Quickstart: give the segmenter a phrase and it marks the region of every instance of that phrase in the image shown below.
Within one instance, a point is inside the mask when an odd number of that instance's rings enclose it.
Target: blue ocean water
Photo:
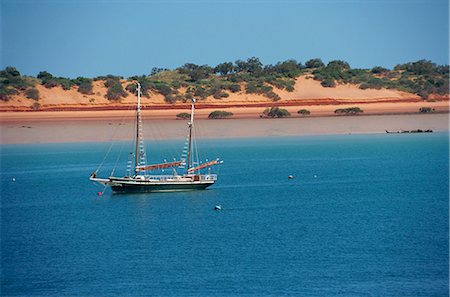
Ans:
[[[108,191],[102,196],[96,196],[100,188],[88,181],[88,176],[100,163],[109,147],[108,143],[1,145],[1,296],[8,296],[356,296],[448,296],[449,232],[449,162],[448,135],[444,133],[427,134],[315,136],[257,139],[211,140],[198,144],[205,150],[226,161],[220,168],[219,182],[208,190],[195,192],[117,195]],[[162,141],[154,155],[173,150],[174,142]],[[104,166],[110,169],[116,161],[107,159]],[[112,157],[120,150],[120,145],[112,147]],[[222,205],[223,211],[212,211],[215,204]]]

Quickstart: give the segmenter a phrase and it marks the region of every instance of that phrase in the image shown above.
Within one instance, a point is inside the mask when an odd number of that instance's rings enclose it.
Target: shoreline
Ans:
[[[357,116],[378,115],[393,115],[420,114],[419,109],[422,107],[430,107],[435,109],[435,113],[450,113],[449,101],[438,101],[432,102],[416,101],[414,102],[375,102],[367,103],[343,102],[326,104],[306,105],[292,104],[286,105],[281,102],[259,105],[250,104],[248,105],[230,105],[226,104],[214,106],[208,105],[202,105],[196,106],[196,119],[207,119],[209,114],[215,110],[224,110],[232,112],[233,116],[227,120],[242,119],[259,119],[261,114],[266,107],[277,106],[287,109],[291,114],[291,118],[339,117],[343,117],[334,113],[337,108],[355,107],[359,107],[365,112]],[[0,111],[0,124],[15,122],[40,121],[69,120],[81,120],[98,119],[105,120],[134,118],[135,110],[135,106],[130,105],[123,109],[91,110],[93,109],[81,110],[37,111]],[[177,120],[176,114],[190,111],[190,105],[182,106],[173,106],[169,109],[158,106],[153,106],[150,110],[148,107],[142,110],[141,114],[144,119],[165,120]],[[297,111],[304,108],[308,110],[312,113],[307,116],[298,116]]]
[[[197,119],[195,127],[195,132],[200,139],[247,138],[318,135],[361,134],[384,134],[385,130],[394,131],[403,130],[430,129],[436,132],[449,131],[449,113],[413,114],[379,115],[371,114],[352,116],[327,116],[276,118],[246,118],[224,119]],[[0,144],[60,143],[123,141],[131,140],[134,134],[134,120],[130,117],[119,116],[113,117],[101,118],[96,117],[86,118],[74,118],[60,117],[43,120],[39,118],[0,120]],[[143,117],[144,135],[144,140],[182,139],[186,137],[187,129],[185,120],[159,119]]]

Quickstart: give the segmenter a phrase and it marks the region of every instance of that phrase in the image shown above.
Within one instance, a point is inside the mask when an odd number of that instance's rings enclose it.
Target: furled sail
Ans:
[[[178,166],[182,165],[183,161],[175,161],[173,162],[169,162],[157,164],[148,165],[144,165],[136,166],[136,171],[154,170],[161,169],[169,168]]]
[[[215,160],[207,162],[195,167],[190,168],[188,171],[190,173],[194,172],[194,171],[202,169],[207,167],[212,166],[216,164],[218,164],[221,162],[218,160]]]

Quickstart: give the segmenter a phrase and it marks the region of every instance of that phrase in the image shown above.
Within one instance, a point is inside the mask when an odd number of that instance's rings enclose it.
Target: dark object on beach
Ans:
[[[350,108],[336,109],[334,113],[340,115],[356,115],[364,112],[363,111],[361,108],[357,107],[348,107]]]
[[[425,130],[419,129],[415,129],[417,130],[405,130],[391,131],[385,130],[387,134],[391,134],[406,133],[433,133],[433,130],[429,129]]]
[[[215,212],[216,211],[222,210],[222,209],[221,205],[216,205],[214,208]]]

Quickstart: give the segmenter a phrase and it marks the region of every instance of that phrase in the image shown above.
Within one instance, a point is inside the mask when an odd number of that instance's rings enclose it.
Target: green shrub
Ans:
[[[281,97],[279,95],[272,91],[268,91],[270,92],[265,93],[265,96],[274,101],[277,101],[281,99]]]
[[[125,87],[125,91],[126,90],[131,93],[134,94],[136,93],[137,88],[137,84],[133,83],[129,84]]]
[[[31,109],[35,110],[39,110],[41,108],[41,104],[37,102],[34,102],[31,106],[30,105]]]
[[[325,79],[327,80],[323,80],[321,83],[322,86],[324,87],[328,87],[332,88],[336,86],[336,84],[334,80],[330,79]]]
[[[312,113],[308,110],[306,109],[302,109],[297,112],[297,113],[303,116],[311,115],[309,114]]]
[[[361,113],[363,113],[363,110],[358,107],[349,107],[351,108],[337,109],[335,110],[335,114],[346,115],[355,115]]]
[[[218,99],[226,98],[229,97],[229,94],[223,91],[219,90],[217,91],[213,94],[213,98]]]
[[[208,117],[210,119],[220,119],[227,118],[233,116],[233,113],[231,112],[224,111],[220,110],[216,110],[216,111],[211,112]]]
[[[58,78],[58,81],[59,83],[63,89],[64,90],[69,90],[76,84],[73,81],[67,78]]]
[[[371,77],[368,81],[361,84],[359,88],[362,89],[369,89],[367,88],[374,89],[380,89],[384,87],[385,85],[384,81],[382,79],[374,77]]]
[[[108,88],[107,93],[105,97],[110,100],[117,101],[121,99],[123,97],[127,97],[128,95],[123,88],[120,82],[121,81],[116,78],[108,78],[105,83],[105,86]]]
[[[93,84],[91,79],[85,79],[83,80],[82,80],[77,83],[78,87],[78,92],[88,95],[93,94]]]
[[[177,120],[178,119],[188,119],[190,118],[190,114],[185,112],[183,112],[176,115]]]
[[[295,80],[293,79],[287,78],[289,79],[275,78],[277,79],[270,80],[267,82],[275,86],[276,88],[281,89],[285,89],[290,92],[294,91]]]
[[[4,69],[5,70],[0,71],[0,89],[3,89],[2,93],[2,97],[6,96],[7,98],[8,96],[9,95],[5,94],[9,92],[4,89],[14,89],[22,91],[27,89],[29,87],[34,85],[35,84],[31,80],[21,76],[19,71],[14,67],[9,66]]]
[[[25,94],[27,98],[35,100],[39,100],[39,91],[35,88],[30,88],[25,91]]]
[[[276,107],[267,108],[264,110],[261,116],[264,117],[272,117],[270,118],[279,117],[277,118],[289,117],[291,116],[290,112],[285,109],[280,108],[275,106]]]
[[[305,64],[306,68],[318,68],[323,67],[325,66],[321,59],[315,58],[317,59],[312,59],[306,62]]]
[[[56,79],[52,78],[47,80],[44,82],[43,80],[43,84],[45,87],[50,89],[51,88],[58,86],[58,81]]]
[[[229,89],[232,93],[236,93],[241,91],[241,88],[239,84],[234,83],[228,86],[228,91]]]
[[[17,90],[10,87],[5,86],[2,84],[0,84],[0,101],[8,101],[12,98],[9,97],[12,95],[16,95],[20,93]]]
[[[431,113],[435,111],[435,109],[430,107],[422,107],[418,110],[422,113]]]

